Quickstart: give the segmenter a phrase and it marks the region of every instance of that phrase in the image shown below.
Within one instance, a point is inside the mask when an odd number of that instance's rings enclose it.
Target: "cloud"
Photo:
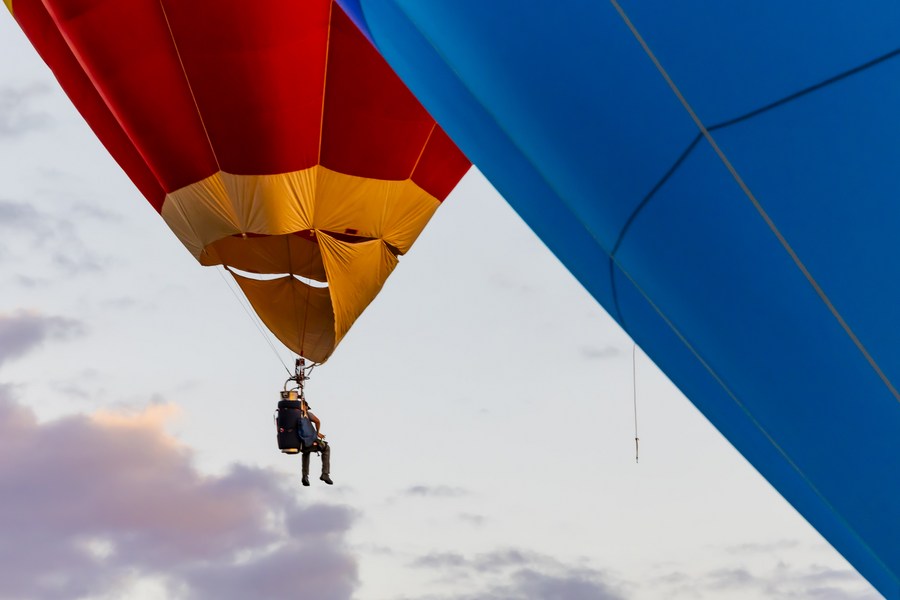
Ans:
[[[727,553],[735,555],[751,555],[763,553],[769,553],[793,549],[799,547],[799,540],[779,540],[763,543],[747,543],[728,546],[723,550]]]
[[[5,232],[4,239],[20,242],[8,244],[4,249],[3,256],[4,262],[15,263],[22,262],[27,256],[34,255],[48,258],[53,266],[69,275],[85,272],[97,272],[109,265],[110,259],[95,256],[78,236],[76,224],[67,218],[39,210],[30,204],[0,198],[0,231]],[[77,204],[72,211],[94,220],[113,220],[116,216],[103,211],[92,211]],[[45,282],[28,275],[18,275],[18,280],[23,286],[34,287]]]
[[[470,559],[459,553],[434,553],[417,558],[411,565],[416,568],[435,570],[445,581],[464,582],[474,582],[477,590],[449,595],[430,595],[417,600],[522,600],[545,599],[588,600],[621,600],[625,598],[618,583],[607,573],[589,567],[568,565],[550,557],[536,553],[514,549],[508,549],[474,556]]]
[[[415,567],[421,567],[441,570],[449,568],[459,568],[468,567],[469,563],[464,555],[456,553],[433,553],[417,558],[411,565]]]
[[[599,573],[587,570],[579,571],[571,571],[562,575],[549,574],[527,569],[514,574],[510,585],[496,589],[484,598],[509,599],[552,599],[581,600],[619,600],[625,597],[602,580]]]
[[[35,289],[47,285],[53,281],[49,279],[32,277],[27,275],[18,274],[13,276],[12,279],[15,283],[24,288]],[[0,259],[2,259],[1,255]]]
[[[49,87],[42,85],[33,85],[19,88],[7,86],[0,87],[0,137],[17,137],[32,131],[44,128],[51,122],[50,114],[40,111],[35,111],[32,106],[34,100],[49,93]]]
[[[814,564],[794,566],[778,560],[775,564],[721,568],[689,574],[683,569],[650,578],[647,585],[661,597],[716,598],[738,593],[742,596],[762,597],[775,600],[818,599],[827,600],[874,600],[880,597],[860,575],[851,569],[835,569]],[[786,540],[763,544],[750,544],[739,547],[739,553],[767,554],[774,548],[791,548],[794,544]]]
[[[7,200],[0,199],[0,228],[7,229],[13,231],[29,230],[38,233],[42,233],[47,230],[46,221],[48,220],[39,211],[29,204]]]
[[[62,339],[83,333],[83,325],[78,321],[60,317],[44,316],[34,312],[20,311],[13,314],[0,314],[0,367],[8,360],[22,356],[48,339]]]
[[[448,498],[465,496],[469,493],[461,488],[445,486],[441,485],[437,486],[415,485],[404,490],[403,494],[407,496],[422,497],[427,497]]]
[[[409,565],[414,569],[433,573],[435,580],[432,587],[448,591],[404,600],[542,600],[546,599],[585,600],[621,600],[638,591],[642,597],[683,598],[710,600],[726,597],[753,597],[777,600],[875,600],[880,597],[863,578],[851,569],[836,569],[814,564],[792,566],[782,561],[759,563],[771,548],[794,547],[791,541],[777,541],[770,543],[747,545],[743,552],[757,552],[753,566],[740,565],[704,570],[692,566],[685,568],[672,565],[666,570],[634,581],[626,582],[607,571],[595,568],[584,562],[567,563],[539,553],[513,548],[470,556],[457,552],[434,552],[418,557]]]
[[[165,433],[163,427],[174,408],[156,404],[137,414],[105,413],[89,416],[71,416],[40,424],[32,412],[12,399],[9,387],[0,387],[0,567],[0,598],[32,598],[37,600],[107,595],[125,596],[136,580],[161,580],[167,597],[237,599],[252,597],[284,598],[311,597],[332,600],[349,599],[358,584],[357,563],[344,541],[356,515],[349,507],[300,503],[296,489],[275,472],[236,464],[222,476],[204,476],[193,467],[191,452]]]
[[[706,585],[714,589],[722,589],[735,588],[746,589],[751,586],[757,586],[763,582],[744,568],[737,568],[735,569],[718,569],[709,573],[706,577],[707,581]]]
[[[121,215],[92,205],[81,202],[74,205],[71,209],[71,214],[79,218],[87,218],[106,223],[118,223],[123,220]]]
[[[97,272],[101,271],[110,264],[109,259],[100,258],[87,251],[82,244],[77,243],[79,252],[74,252],[72,248],[68,248],[64,251],[57,251],[52,253],[51,258],[52,264],[70,275],[74,273]]]
[[[618,348],[611,346],[605,346],[601,348],[593,346],[582,346],[580,349],[581,355],[588,359],[603,359],[616,357],[620,354],[620,350]]]
[[[485,523],[486,519],[483,515],[468,513],[459,513],[459,518],[463,521],[477,527],[481,526]]]

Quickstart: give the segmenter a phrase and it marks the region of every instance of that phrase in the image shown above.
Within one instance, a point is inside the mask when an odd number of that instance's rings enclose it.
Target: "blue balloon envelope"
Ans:
[[[713,3],[700,1],[516,2],[510,0],[339,0],[429,111],[547,245],[698,408],[774,487],[886,597],[900,598],[900,194],[900,4],[884,0],[861,3]]]

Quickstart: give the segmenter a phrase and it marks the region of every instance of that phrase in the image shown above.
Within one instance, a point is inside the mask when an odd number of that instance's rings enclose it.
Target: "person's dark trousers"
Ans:
[[[321,454],[322,466],[322,475],[330,475],[330,445],[322,439],[318,443],[320,449],[319,452]],[[302,476],[308,476],[309,472],[310,455],[312,451],[303,451],[302,456]]]

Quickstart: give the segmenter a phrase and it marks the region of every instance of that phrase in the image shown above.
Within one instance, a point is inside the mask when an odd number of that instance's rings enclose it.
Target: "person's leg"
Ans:
[[[321,444],[322,473],[322,475],[330,475],[330,444]]]
[[[330,485],[333,483],[330,477],[330,444],[324,443],[320,444],[321,449],[322,469],[322,473],[320,479]]]
[[[308,474],[309,474],[310,452],[306,451],[302,451],[302,483],[305,487],[309,485]]]

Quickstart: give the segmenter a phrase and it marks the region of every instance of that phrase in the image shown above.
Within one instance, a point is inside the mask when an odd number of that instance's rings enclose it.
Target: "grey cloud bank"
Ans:
[[[161,426],[169,406],[153,406],[141,415],[71,416],[41,424],[31,411],[14,400],[8,387],[0,387],[0,588],[0,598],[68,598],[127,593],[129,582],[148,577],[164,582],[168,597],[233,599],[253,597],[283,598],[312,597],[327,600],[349,599],[358,584],[357,562],[345,546],[345,535],[354,522],[354,512],[343,506],[302,504],[275,472],[238,465],[222,476],[204,476],[193,467],[190,452],[166,435]]]

